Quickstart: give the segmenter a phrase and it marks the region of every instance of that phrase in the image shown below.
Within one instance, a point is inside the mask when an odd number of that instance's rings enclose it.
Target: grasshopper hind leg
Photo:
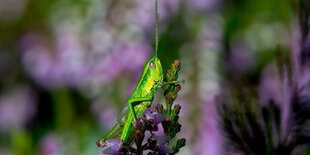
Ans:
[[[118,122],[109,132],[109,133],[99,140],[96,142],[98,143],[96,143],[98,147],[103,147],[105,146],[105,142],[107,139],[111,139],[115,138],[122,132],[122,128],[123,128]]]

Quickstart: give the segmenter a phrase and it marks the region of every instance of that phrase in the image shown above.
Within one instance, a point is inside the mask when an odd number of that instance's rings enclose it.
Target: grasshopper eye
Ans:
[[[149,65],[149,69],[153,70],[156,69],[156,63],[155,65],[154,61],[150,61]]]

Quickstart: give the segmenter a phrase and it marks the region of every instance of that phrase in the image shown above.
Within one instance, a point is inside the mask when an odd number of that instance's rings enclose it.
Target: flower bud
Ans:
[[[174,69],[180,69],[181,63],[179,60],[175,60],[172,64],[171,67]]]
[[[178,115],[180,112],[181,107],[178,103],[177,105],[175,105],[173,110],[176,115]]]
[[[155,131],[159,130],[158,129],[157,125],[162,122],[166,119],[166,115],[162,114],[157,114],[159,113],[154,112],[150,109],[146,109],[142,115],[143,120],[144,120],[147,125],[145,126],[147,126],[147,130]]]
[[[180,91],[181,89],[181,85],[177,84],[175,87],[176,92]]]
[[[175,94],[168,94],[166,97],[167,101],[169,102],[173,102],[175,100],[176,96]]]
[[[160,114],[164,114],[164,110],[163,105],[159,104],[158,103],[155,107],[155,112],[159,113]]]
[[[179,148],[183,147],[183,145],[184,147],[186,143],[186,139],[184,138],[180,139],[176,142],[178,143],[175,145]]]

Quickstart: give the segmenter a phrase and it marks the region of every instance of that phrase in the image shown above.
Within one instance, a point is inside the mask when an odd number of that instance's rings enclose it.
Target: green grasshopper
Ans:
[[[115,126],[110,130],[106,136],[97,141],[97,146],[102,147],[104,146],[107,139],[111,139],[120,136],[119,140],[123,140],[127,144],[131,144],[133,141],[133,129],[131,124],[136,121],[136,118],[141,116],[144,111],[151,106],[153,100],[156,94],[157,89],[166,85],[179,83],[185,81],[172,81],[163,83],[164,78],[163,71],[160,60],[157,56],[158,44],[158,4],[157,0],[155,0],[155,13],[156,21],[155,56],[149,59],[144,68],[143,74],[142,74],[140,79],[134,91],[129,98],[127,103],[123,109],[120,112],[117,117],[117,122]]]

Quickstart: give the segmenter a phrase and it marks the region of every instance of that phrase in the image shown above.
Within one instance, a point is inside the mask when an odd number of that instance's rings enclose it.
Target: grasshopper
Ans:
[[[135,122],[137,117],[141,117],[142,113],[148,108],[150,107],[158,89],[166,85],[179,83],[185,81],[172,81],[163,83],[164,78],[163,71],[160,60],[157,56],[158,44],[158,4],[157,0],[155,0],[155,9],[156,25],[155,52],[155,56],[154,56],[148,60],[144,68],[143,74],[142,74],[138,83],[134,91],[129,98],[125,106],[119,113],[117,117],[117,122],[115,126],[110,130],[106,136],[97,141],[97,147],[101,147],[105,146],[105,140],[110,139],[120,136],[119,140],[123,140],[127,144],[132,144],[133,140],[133,133],[132,122]]]

